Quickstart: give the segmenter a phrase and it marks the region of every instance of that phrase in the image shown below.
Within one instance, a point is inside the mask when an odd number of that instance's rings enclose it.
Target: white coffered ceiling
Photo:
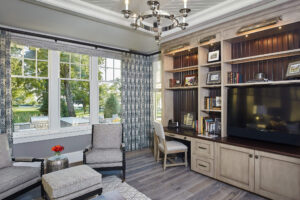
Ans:
[[[154,41],[153,34],[148,32],[139,30],[135,31],[130,28],[131,21],[123,17],[121,10],[125,8],[124,0],[0,0],[0,25],[4,25],[46,33],[78,39],[125,49],[130,49],[147,53],[156,52],[159,48]],[[192,11],[187,19],[189,26],[185,32],[178,28],[163,34],[163,42],[212,26],[259,11],[294,0],[188,0],[187,5]],[[166,10],[173,14],[178,14],[179,9],[183,7],[183,0],[159,0],[161,5],[160,9]],[[129,9],[138,13],[149,9],[147,5],[147,0],[129,0]]]

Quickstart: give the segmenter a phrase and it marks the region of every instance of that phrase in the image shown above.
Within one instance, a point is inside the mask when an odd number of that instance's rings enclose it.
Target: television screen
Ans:
[[[281,86],[246,87],[230,88],[228,91],[227,134],[230,136],[235,136],[267,141],[271,142],[295,145],[300,147],[300,86],[281,85]]]

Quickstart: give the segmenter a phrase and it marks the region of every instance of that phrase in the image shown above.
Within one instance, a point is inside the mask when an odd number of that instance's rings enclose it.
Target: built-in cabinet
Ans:
[[[285,156],[241,147],[218,143],[216,143],[216,179],[249,191],[254,192],[263,196],[273,199],[296,200],[300,200],[300,159]]]
[[[214,147],[215,143],[214,142],[198,139],[192,138],[191,141],[191,168],[192,170],[205,175],[215,178],[215,168],[214,161],[215,163],[214,151],[215,151]]]
[[[300,159],[280,155],[259,151],[255,151],[255,193],[274,199],[296,200],[300,200]]]
[[[252,192],[254,191],[254,150],[225,144],[217,143],[216,146],[216,178],[220,180]]]

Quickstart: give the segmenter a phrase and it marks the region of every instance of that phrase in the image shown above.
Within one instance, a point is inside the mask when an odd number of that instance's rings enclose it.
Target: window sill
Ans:
[[[87,135],[91,134],[91,125],[87,125],[89,126],[79,127],[75,127],[61,128],[57,130],[44,130],[30,131],[14,132],[13,135],[13,143],[16,144],[26,143],[47,140],[62,138],[77,136],[83,135]]]

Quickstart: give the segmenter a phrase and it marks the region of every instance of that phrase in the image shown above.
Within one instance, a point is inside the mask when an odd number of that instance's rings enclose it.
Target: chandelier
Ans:
[[[147,0],[147,4],[151,9],[140,14],[137,14],[127,8],[129,8],[129,0],[125,0],[125,10],[121,11],[125,18],[132,18],[133,22],[131,23],[131,27],[135,29],[141,28],[147,31],[153,32],[156,34],[155,37],[156,42],[159,43],[160,41],[162,32],[168,31],[173,29],[177,27],[182,28],[180,29],[185,30],[188,25],[185,20],[191,10],[191,9],[187,8],[187,0],[183,0],[184,2],[184,8],[180,9],[179,12],[180,14],[176,16],[165,11],[160,9],[160,5],[159,1],[155,0]]]

